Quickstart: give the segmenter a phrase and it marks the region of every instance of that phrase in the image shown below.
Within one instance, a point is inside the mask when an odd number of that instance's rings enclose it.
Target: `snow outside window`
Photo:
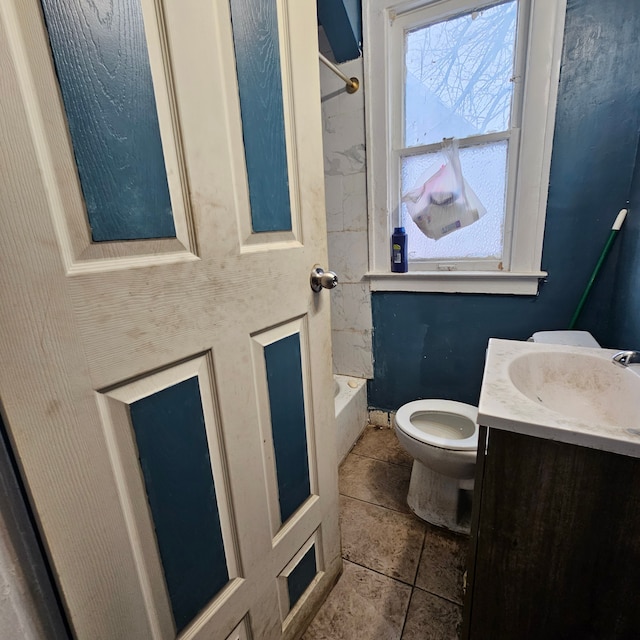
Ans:
[[[392,4],[387,0],[365,0],[365,47],[371,262],[370,274],[372,289],[517,293],[535,293],[541,273],[540,264],[565,7],[563,0],[508,0],[501,2],[454,0]],[[488,212],[474,223],[435,240],[424,236],[401,201],[402,195],[420,186],[445,162],[440,151],[445,138],[457,138],[463,176]],[[390,274],[389,239],[394,226],[404,226],[408,234],[409,274]]]

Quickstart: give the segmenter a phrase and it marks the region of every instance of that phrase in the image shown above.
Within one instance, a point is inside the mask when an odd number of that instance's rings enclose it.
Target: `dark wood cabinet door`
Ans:
[[[474,640],[575,640],[636,639],[640,637],[640,460],[590,449],[491,429],[486,456],[479,469],[481,477],[476,485],[475,542],[470,573],[471,586],[467,604],[464,637]]]

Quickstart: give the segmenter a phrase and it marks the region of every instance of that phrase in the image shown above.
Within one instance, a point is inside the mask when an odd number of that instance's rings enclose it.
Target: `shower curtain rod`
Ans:
[[[319,58],[322,63],[345,82],[346,88],[347,93],[352,94],[359,90],[359,81],[357,77],[348,78],[344,73],[321,53],[319,53]]]

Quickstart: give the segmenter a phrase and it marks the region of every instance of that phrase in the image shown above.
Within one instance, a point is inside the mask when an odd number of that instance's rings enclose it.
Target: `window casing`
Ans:
[[[432,139],[421,145],[405,142],[405,45],[407,33],[463,15],[504,4],[504,0],[440,0],[394,3],[389,0],[368,0],[364,6],[368,168],[370,235],[370,280],[372,290],[440,291],[533,294],[537,292],[538,280],[546,274],[540,270],[555,111],[566,5],[565,0],[518,0],[516,39],[512,81],[513,87],[507,129],[459,138],[464,173],[464,151],[493,143],[508,146],[505,170],[506,181],[501,253],[491,256],[455,258],[410,259],[409,274],[391,274],[389,240],[393,226],[397,226],[403,188],[401,174],[403,161],[438,151],[440,143]]]

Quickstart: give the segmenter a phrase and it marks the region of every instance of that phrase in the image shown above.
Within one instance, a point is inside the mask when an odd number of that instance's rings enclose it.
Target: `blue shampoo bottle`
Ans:
[[[395,227],[391,243],[391,272],[404,273],[408,271],[407,250],[407,235],[404,227]]]

